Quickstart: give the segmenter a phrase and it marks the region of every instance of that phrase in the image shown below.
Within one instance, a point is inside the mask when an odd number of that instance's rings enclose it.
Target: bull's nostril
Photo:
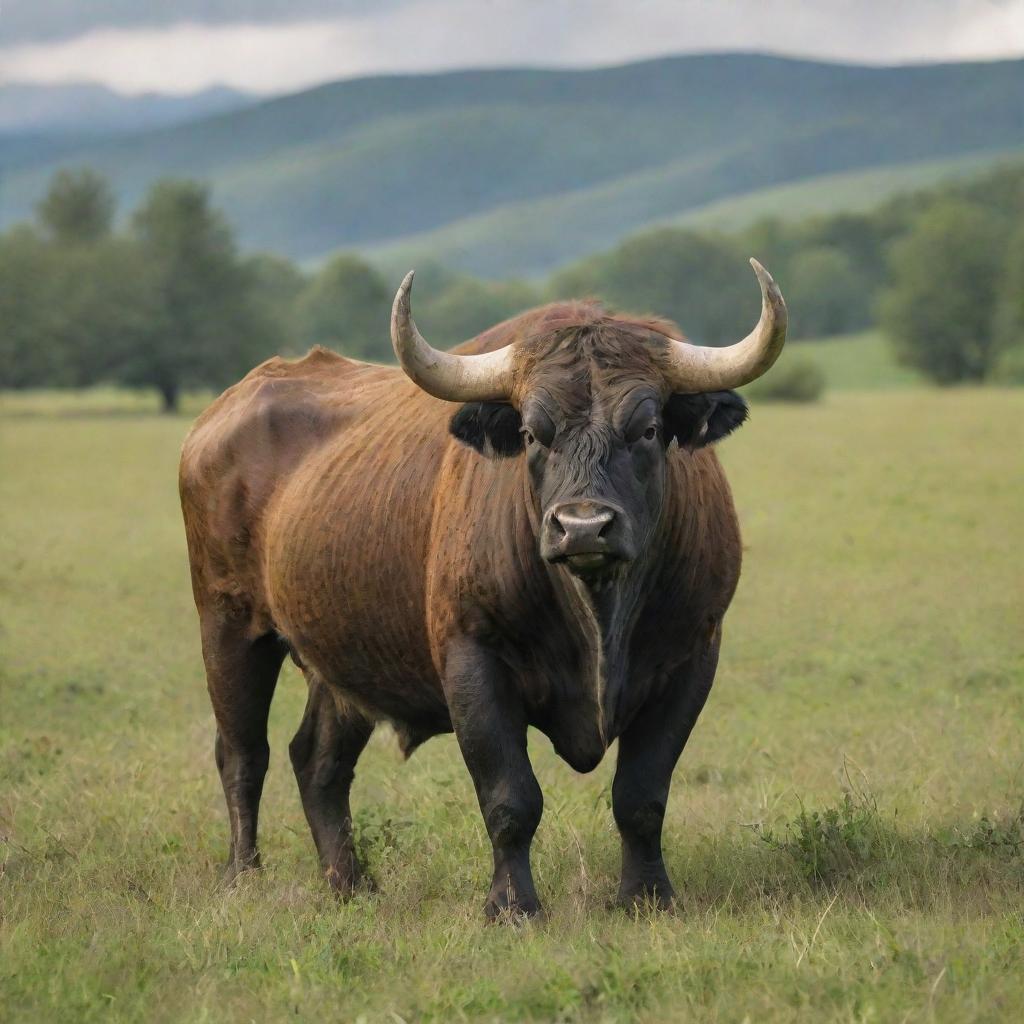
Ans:
[[[552,513],[550,516],[550,526],[555,537],[564,537],[566,532],[562,523],[556,514]]]
[[[608,516],[607,520],[601,525],[598,535],[599,538],[605,538],[611,529],[614,519],[614,514]]]

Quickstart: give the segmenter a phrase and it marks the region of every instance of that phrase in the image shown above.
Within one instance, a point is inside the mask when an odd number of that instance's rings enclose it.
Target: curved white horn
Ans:
[[[392,309],[391,336],[394,350],[405,373],[421,388],[435,397],[452,402],[499,401],[507,399],[511,392],[511,374],[512,350],[507,347],[493,352],[474,355],[458,355],[433,349],[419,332],[411,314],[410,295],[414,272],[409,271],[397,292]]]
[[[781,352],[785,341],[788,317],[784,300],[772,277],[756,259],[751,258],[750,262],[758,279],[762,295],[762,309],[759,321],[751,333],[740,342],[721,348],[697,346],[673,339],[670,344],[666,377],[673,391],[684,393],[698,393],[736,388],[757,379],[773,365]]]

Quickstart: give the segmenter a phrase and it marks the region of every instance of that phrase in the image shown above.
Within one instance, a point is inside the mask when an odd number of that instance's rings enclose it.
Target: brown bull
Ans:
[[[289,651],[309,681],[309,704],[289,751],[323,870],[334,889],[347,892],[359,881],[348,798],[356,763],[377,721],[391,721],[407,754],[428,737],[454,730],[478,794],[495,861],[486,913],[538,911],[528,852],[544,803],[527,755],[527,726],[542,730],[573,769],[591,771],[614,739],[620,741],[612,798],[623,851],[620,901],[670,904],[673,891],[662,859],[661,834],[671,774],[714,680],[723,621],[740,573],[741,544],[729,488],[711,445],[745,420],[746,404],[730,390],[767,371],[785,342],[786,309],[771,278],[755,263],[763,298],[761,320],[748,338],[726,349],[703,349],[675,339],[667,323],[617,318],[593,303],[552,304],[501,324],[450,354],[434,350],[421,338],[409,313],[410,274],[396,296],[391,335],[403,369],[359,363],[318,349],[298,361],[269,360],[220,397],[200,418],[183,446],[180,485],[208,684],[217,723],[216,758],[228,806],[232,839],[227,876],[257,864],[257,812],[268,760],[267,717],[282,659]]]

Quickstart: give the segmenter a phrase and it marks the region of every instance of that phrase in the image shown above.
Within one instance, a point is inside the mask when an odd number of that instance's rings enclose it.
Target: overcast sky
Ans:
[[[859,62],[892,63],[1024,56],[1024,0],[0,0],[0,80],[48,83],[89,79],[129,93],[150,90],[184,93],[219,83],[263,93],[293,90],[324,81],[368,73],[532,64],[571,66],[614,63],[656,55],[714,50],[760,50]]]

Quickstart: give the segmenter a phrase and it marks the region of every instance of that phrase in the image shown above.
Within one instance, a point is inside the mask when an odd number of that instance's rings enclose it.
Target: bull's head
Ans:
[[[575,576],[596,580],[637,558],[659,522],[665,489],[666,453],[672,442],[692,451],[726,436],[746,419],[746,403],[731,390],[758,378],[774,364],[785,342],[787,316],[784,301],[772,278],[757,261],[751,260],[762,291],[762,313],[754,330],[742,341],[724,348],[699,347],[671,337],[659,323],[604,316],[558,322],[539,321],[537,333],[490,353],[462,355],[434,350],[418,332],[410,310],[411,272],[396,294],[392,318],[392,342],[405,373],[430,395],[464,404],[450,422],[453,436],[491,457],[510,457],[525,453],[538,518],[541,554],[549,563],[563,563]]]

